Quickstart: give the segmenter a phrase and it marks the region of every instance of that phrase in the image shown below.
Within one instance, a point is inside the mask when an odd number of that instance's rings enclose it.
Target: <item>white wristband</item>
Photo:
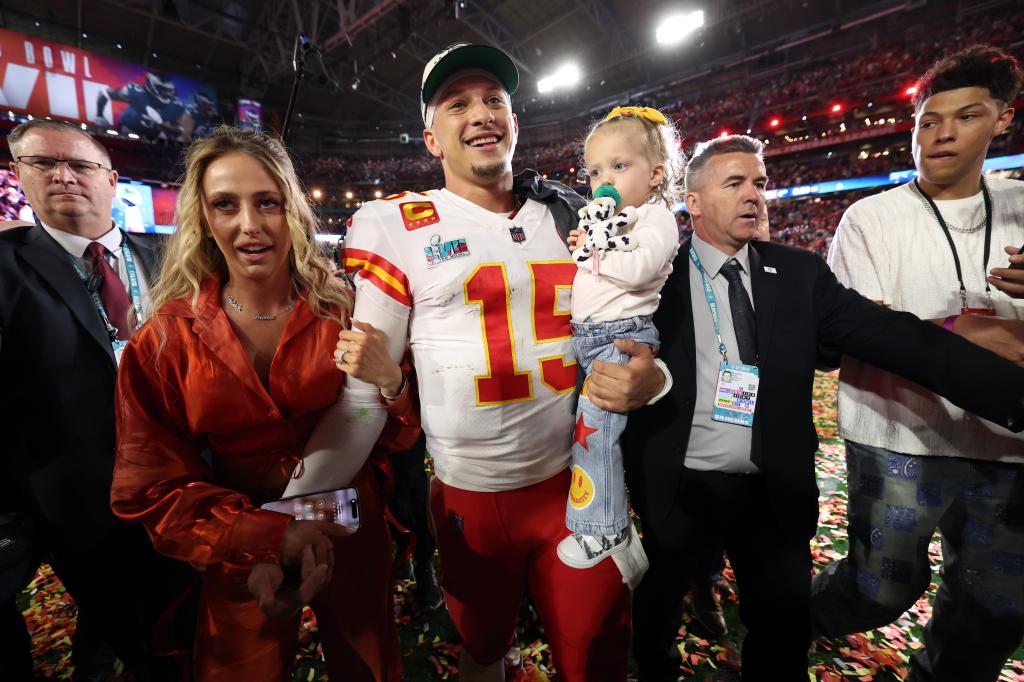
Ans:
[[[646,404],[649,405],[653,405],[667,394],[671,389],[673,385],[673,378],[665,362],[659,358],[654,358],[653,361],[662,372],[665,378],[664,384],[660,392],[650,399]]]

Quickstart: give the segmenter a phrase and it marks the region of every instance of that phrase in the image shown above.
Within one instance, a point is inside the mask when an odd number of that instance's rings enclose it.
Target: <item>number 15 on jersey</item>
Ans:
[[[484,349],[488,370],[486,374],[475,376],[477,403],[481,405],[497,405],[534,400],[532,368],[520,367],[512,326],[511,293],[505,263],[483,263],[476,268],[464,283],[465,303],[479,306]],[[539,261],[528,263],[532,282],[531,301],[531,318],[534,343],[538,345],[570,339],[570,313],[557,311],[559,291],[570,289],[577,268],[572,261]],[[564,393],[575,388],[577,365],[562,354],[547,356],[536,361],[541,383],[555,393]]]

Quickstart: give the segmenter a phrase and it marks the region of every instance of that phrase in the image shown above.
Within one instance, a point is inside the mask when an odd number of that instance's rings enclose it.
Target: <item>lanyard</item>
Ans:
[[[106,330],[112,342],[117,339],[118,330],[110,321],[99,293],[99,287],[96,274],[90,275],[84,271],[76,258],[68,254],[70,263],[89,292],[95,306],[100,314]],[[142,322],[142,311],[141,292],[137,270],[133,256],[125,243],[121,245],[121,251],[125,264],[129,281],[129,294],[136,313],[136,331]]]
[[[136,332],[141,326],[143,321],[143,315],[141,291],[137,270],[133,254],[127,247],[127,243],[123,243],[121,249],[124,260],[129,282],[129,294],[135,313]]]
[[[921,189],[917,179],[912,182],[919,195],[923,197],[943,231],[949,245],[953,257],[958,279],[962,309],[967,309],[967,291],[963,279],[961,266],[957,250],[948,227],[946,223],[933,200]],[[991,245],[992,225],[992,212],[990,195],[983,177],[981,183],[985,212],[985,229],[982,276],[987,272],[987,267]],[[986,278],[985,289],[988,308],[994,308],[990,285]]]
[[[705,295],[713,321],[715,332],[719,345],[718,349],[723,358],[723,362],[728,362],[727,353],[727,348],[722,339],[721,335],[720,324],[717,309],[717,302],[709,280],[697,254],[691,242],[689,250],[689,255],[691,260],[701,275]]]

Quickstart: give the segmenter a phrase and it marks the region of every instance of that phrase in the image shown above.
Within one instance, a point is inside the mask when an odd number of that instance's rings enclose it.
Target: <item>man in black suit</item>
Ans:
[[[841,286],[821,259],[808,251],[753,240],[767,182],[760,141],[733,135],[698,146],[687,167],[685,199],[694,224],[694,236],[683,244],[654,319],[662,340],[660,355],[676,379],[656,404],[632,412],[623,441],[627,479],[633,507],[640,516],[650,567],[634,597],[634,650],[643,682],[675,681],[680,673],[674,639],[681,620],[682,599],[697,549],[718,541],[724,545],[738,579],[741,618],[748,630],[743,646],[743,680],[806,680],[810,629],[809,610],[811,567],[809,542],[816,530],[818,493],[813,462],[817,441],[811,414],[811,392],[819,342],[900,374],[1003,426],[1024,430],[1024,370],[912,315],[890,311]],[[635,402],[643,404],[650,395],[638,395]],[[648,371],[656,384],[658,370]]]
[[[152,243],[121,231],[110,218],[117,177],[106,150],[85,131],[66,123],[38,119],[16,127],[9,136],[14,170],[37,218],[37,224],[0,231],[0,427],[5,439],[0,475],[19,494],[0,503],[0,512],[20,512],[31,518],[39,559],[49,562],[77,604],[78,618],[72,658],[76,680],[107,679],[115,654],[138,679],[161,679],[174,673],[170,662],[153,656],[151,642],[154,626],[167,605],[186,585],[192,569],[156,554],[141,527],[127,525],[112,516],[109,500],[115,447],[114,398],[117,350],[145,318],[148,305],[148,281],[155,274],[156,256]],[[28,676],[23,635],[4,638],[0,668]],[[3,622],[12,627],[13,596],[0,594]]]

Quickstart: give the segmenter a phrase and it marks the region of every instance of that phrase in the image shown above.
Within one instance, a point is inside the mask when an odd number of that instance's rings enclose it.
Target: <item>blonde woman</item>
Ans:
[[[112,494],[113,509],[119,517],[143,523],[159,551],[204,570],[194,660],[197,680],[279,680],[288,678],[295,654],[299,608],[310,601],[316,613],[332,680],[400,680],[401,670],[389,592],[390,545],[376,484],[365,461],[350,463],[348,484],[359,489],[362,527],[348,537],[333,523],[300,520],[258,507],[281,496],[292,475],[301,478],[318,416],[337,403],[345,375],[334,367],[332,352],[351,310],[351,296],[318,252],[313,239],[316,221],[285,149],[278,141],[260,133],[224,127],[189,148],[174,233],[152,296],[156,313],[124,350],[118,378],[118,449]],[[381,409],[395,417],[382,439],[404,448],[417,436],[402,370],[386,355],[379,332],[367,327],[353,343],[359,362],[342,366],[349,375],[375,385],[394,399]]]

